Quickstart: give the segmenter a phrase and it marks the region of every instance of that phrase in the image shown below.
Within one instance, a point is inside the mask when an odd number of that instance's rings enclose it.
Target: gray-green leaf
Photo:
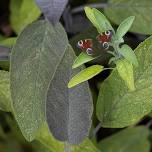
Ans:
[[[152,89],[152,37],[150,37],[136,48],[136,54],[138,61],[139,65],[138,67],[134,69],[134,77],[136,90],[131,92],[127,90],[129,89],[124,85],[124,83],[118,74],[119,73],[115,70],[113,71],[109,78],[105,80],[103,84],[101,86],[97,104],[97,113],[98,119],[102,122],[102,126],[107,127],[115,128],[118,127],[123,127],[131,125],[135,123],[141,119],[142,117],[146,115],[152,111],[152,93],[151,95]]]
[[[79,84],[88,80],[92,78],[98,74],[103,71],[104,67],[100,65],[94,65],[92,66],[91,66],[83,70],[73,77],[70,81],[68,85],[69,88],[71,88]]]
[[[127,60],[131,63],[136,67],[138,66],[138,63],[137,58],[133,50],[132,49],[132,48],[125,44],[126,45],[124,45],[118,50],[121,55]]]
[[[152,6],[152,1],[150,0],[114,0],[109,0],[108,5],[110,7],[105,8],[105,13],[108,17],[112,21],[118,25],[126,18],[130,16],[135,16],[136,19],[132,27],[129,31],[135,32],[143,34],[152,34],[152,26],[150,26],[152,15],[151,16]]]
[[[37,21],[26,28],[21,34],[17,40],[16,44],[12,50],[11,61],[11,71],[10,75],[11,81],[11,93],[13,102],[14,114],[21,130],[23,134],[28,141],[32,141],[35,137],[35,135],[38,129],[42,124],[45,120],[45,110],[47,90],[50,82],[53,77],[58,65],[63,57],[68,44],[67,36],[64,30],[60,24],[58,24],[54,27],[47,21]]]
[[[128,31],[131,27],[135,18],[134,16],[129,16],[131,17],[126,18],[119,26],[116,32],[116,38],[117,40],[121,40],[122,38]]]
[[[101,151],[106,152],[149,152],[150,150],[150,142],[148,141],[149,131],[147,128],[140,126],[141,127],[129,128],[125,129],[107,138],[106,138],[100,142],[99,142],[98,146]]]
[[[34,21],[39,17],[41,13],[39,9],[35,3],[35,0],[11,0],[10,7],[11,14],[10,16],[10,20],[12,27],[17,34],[21,32],[26,26]]]
[[[52,133],[57,139],[61,141],[65,141],[72,144],[78,144],[82,142],[84,138],[88,136],[91,125],[92,107],[93,107],[92,103],[93,103],[91,95],[89,88],[88,83],[82,83],[84,84],[78,86],[71,89],[70,88],[69,90],[67,85],[72,76],[79,72],[83,68],[79,69],[72,70],[72,65],[75,58],[76,57],[71,47],[69,46],[66,51],[62,60],[58,66],[55,74],[53,80],[52,80],[48,91],[46,108],[47,120],[49,127]]]
[[[73,69],[78,67],[84,64],[85,63],[86,63],[95,59],[95,57],[90,56],[83,52],[81,53],[80,54],[75,60],[72,67]]]
[[[53,138],[52,134],[49,131],[47,124],[45,123],[39,130],[37,135],[36,138],[39,141],[52,152],[61,152],[65,151],[65,145],[64,143],[57,140]],[[83,150],[83,152],[100,152],[88,138],[86,138],[81,144],[75,145],[70,145],[70,152],[82,152],[82,148]]]

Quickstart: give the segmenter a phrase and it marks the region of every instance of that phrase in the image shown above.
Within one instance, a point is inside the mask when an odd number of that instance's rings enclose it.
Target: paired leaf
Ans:
[[[59,23],[59,20],[64,10],[66,5],[68,2],[68,0],[44,0],[46,1],[42,0],[35,0],[37,4],[44,14],[45,16],[51,23],[56,24],[58,21]]]
[[[91,121],[93,102],[92,100],[90,91],[87,83],[84,83],[83,85],[76,87],[72,89],[68,89],[67,85],[72,76],[81,71],[80,70],[80,69],[73,70],[71,69],[75,56],[73,51],[71,47],[69,46],[66,50],[66,51],[62,60],[58,66],[56,72],[48,90],[46,110],[47,116],[47,121],[50,129],[52,133],[57,139],[62,141],[66,141],[72,144],[76,144],[81,143],[84,138],[89,135],[89,130],[91,126]]]
[[[101,12],[96,9],[93,8],[93,9],[89,7],[85,7],[85,11],[86,15],[88,18],[97,29],[99,33],[101,33],[107,30],[113,30],[113,29],[110,23],[107,19]]]
[[[34,21],[39,17],[41,13],[39,9],[36,5],[34,0],[11,0],[10,7],[11,14],[10,16],[10,20],[12,27],[17,34],[21,32],[26,26]]]
[[[116,67],[118,72],[120,76],[125,82],[125,83],[130,90],[133,91],[135,90],[134,82],[133,67],[131,63],[130,63],[125,59],[121,60],[118,60],[116,63]]]
[[[85,63],[86,63],[95,59],[95,57],[90,56],[83,52],[81,53],[80,54],[75,60],[72,67],[73,69],[78,67],[84,64]]]
[[[136,90],[131,92],[128,89],[124,84],[123,80],[120,77],[117,71],[115,69],[112,73],[102,84],[101,86],[99,95],[96,107],[97,109],[97,114],[98,118],[101,122],[102,126],[106,127],[115,128],[119,128],[128,126],[133,124],[140,120],[143,117],[152,111],[152,93],[151,95],[152,89],[152,53],[151,55],[152,49],[152,37],[150,37],[136,48],[136,54],[138,61],[139,65],[138,67],[134,69],[134,79]]]
[[[47,90],[50,82],[53,77],[58,65],[62,59],[68,44],[68,40],[66,34],[64,30],[60,24],[57,24],[54,28],[50,23],[46,21],[38,21],[29,26],[22,32],[17,41],[12,51],[11,60],[10,78],[11,80],[11,93],[13,102],[14,114],[20,128],[23,134],[28,141],[32,141],[35,137],[35,135],[39,127],[44,123],[45,119],[45,110]]]
[[[6,111],[8,112],[12,111],[11,102],[10,87],[9,72],[5,71],[0,71],[0,110]]]
[[[71,88],[79,84],[88,80],[92,78],[98,74],[103,71],[104,67],[99,65],[94,65],[92,66],[91,66],[83,70],[73,77],[70,81],[68,85],[69,88]]]
[[[109,137],[104,139],[100,142],[99,142],[98,146],[101,151],[108,152],[113,152],[111,151],[120,152],[139,152],[149,152],[150,150],[150,142],[148,140],[149,134],[149,130],[147,128],[140,126],[141,127],[129,128],[125,129]]]
[[[126,45],[124,45],[119,49],[121,50],[118,50],[121,55],[127,60],[131,63],[136,67],[138,66],[138,63],[137,58],[133,50],[132,49],[132,48],[125,44]]]
[[[111,21],[118,25],[126,18],[130,16],[135,16],[136,19],[132,27],[129,31],[134,32],[140,33],[143,34],[152,34],[152,26],[150,26],[152,16],[151,11],[152,1],[150,0],[130,0],[132,1],[124,0],[109,0],[107,6],[110,6],[105,8],[105,13]]]
[[[129,16],[131,17],[126,18],[119,26],[116,32],[116,38],[117,40],[121,40],[122,38],[128,31],[131,27],[135,18],[134,16]]]

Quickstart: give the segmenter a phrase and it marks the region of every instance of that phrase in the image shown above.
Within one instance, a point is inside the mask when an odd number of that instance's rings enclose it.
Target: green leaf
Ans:
[[[121,55],[127,60],[131,63],[136,67],[138,66],[138,63],[137,58],[133,50],[132,49],[132,48],[125,44],[126,45],[124,45],[118,50]]]
[[[7,47],[11,47],[16,43],[16,39],[18,38],[15,37],[11,37],[13,38],[7,38],[1,41],[0,40],[0,45],[7,46]]]
[[[99,33],[102,33],[103,31],[104,30],[100,28],[100,26],[96,20],[96,18],[95,18],[93,9],[89,7],[85,7],[84,9],[87,17],[97,29]]]
[[[124,84],[117,71],[118,70],[114,70],[110,76],[102,83],[96,107],[97,107],[97,114],[98,118],[101,122],[102,126],[107,127],[114,128],[125,127],[133,124],[140,120],[143,117],[152,111],[152,93],[151,95],[152,89],[152,52],[152,36],[138,46],[135,50],[139,65],[138,67],[134,69],[134,79],[136,90],[131,92],[128,89]]]
[[[114,31],[114,30],[107,18],[98,10],[94,8],[93,7],[93,11],[97,24],[98,22],[100,33],[104,32],[108,30],[110,30]]]
[[[116,63],[116,67],[118,72],[120,76],[125,82],[125,83],[130,90],[133,91],[135,90],[134,79],[133,71],[133,67],[131,63],[130,63],[125,59],[121,60],[118,60]]]
[[[72,70],[72,65],[75,58],[76,57],[74,53],[72,48],[69,46],[66,50],[64,56],[58,66],[55,73],[48,90],[47,95],[46,113],[48,125],[53,135],[57,139],[61,141],[65,141],[71,144],[78,144],[82,142],[88,135],[91,127],[91,120],[93,108],[93,103],[90,90],[87,82],[72,89],[68,89],[67,85],[72,76],[81,71],[84,68],[78,69],[76,69]]]
[[[107,30],[112,30],[114,31],[110,23],[107,19],[101,12],[96,9],[93,8],[93,9],[89,7],[85,7],[85,11],[86,15],[88,18],[97,29],[99,33],[102,33],[106,31]]]
[[[135,18],[134,16],[129,16],[131,17],[126,18],[119,26],[116,32],[116,38],[117,40],[121,40],[122,38],[128,31],[131,27]]]
[[[73,69],[78,67],[84,64],[85,63],[86,63],[95,59],[94,57],[90,56],[83,52],[75,59],[75,60],[72,67]]]
[[[132,27],[132,28],[128,31],[135,32],[143,34],[152,34],[152,26],[150,26],[150,24],[152,16],[151,11],[152,1],[150,0],[130,0],[132,1],[124,0],[109,0],[108,5],[110,7],[105,8],[105,13],[111,21],[118,25],[126,18],[130,16],[135,16],[136,19]]]
[[[16,119],[23,134],[28,141],[32,141],[35,137],[35,135],[38,129],[42,124],[45,120],[45,108],[47,91],[49,84],[53,77],[58,65],[63,57],[68,44],[67,36],[64,30],[60,24],[58,24],[54,27],[47,21],[37,21],[26,28],[21,34],[18,38],[16,43],[12,51],[11,60],[10,76],[11,82],[11,94],[13,102],[14,114]]]
[[[11,103],[10,87],[9,72],[5,71],[0,71],[0,110],[1,110],[9,112],[12,110]]]
[[[52,152],[61,152],[65,151],[65,144],[62,142],[58,141],[55,139],[53,137],[49,131],[47,124],[45,123],[39,130],[38,135],[37,133],[36,139],[39,141],[45,146]],[[75,145],[71,145],[70,148],[70,152],[82,152],[82,148],[83,150],[83,152],[100,152],[87,137],[82,143],[74,146]]]
[[[10,7],[11,14],[10,16],[10,20],[12,27],[17,34],[21,32],[26,26],[34,21],[39,17],[41,13],[39,9],[35,3],[35,0],[11,0]]]
[[[129,128],[125,129],[109,137],[104,139],[100,142],[99,142],[98,146],[101,151],[108,152],[142,152],[149,152],[150,150],[150,142],[148,141],[149,131],[147,128],[140,126],[141,127]]]
[[[79,84],[88,80],[92,78],[98,74],[103,71],[104,67],[99,65],[94,65],[92,66],[91,66],[85,69],[73,77],[70,81],[68,85],[69,88],[71,88]]]

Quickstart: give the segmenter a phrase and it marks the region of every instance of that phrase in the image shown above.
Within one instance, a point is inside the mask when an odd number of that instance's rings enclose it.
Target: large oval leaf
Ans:
[[[101,151],[106,152],[149,152],[150,150],[150,141],[149,143],[148,138],[150,133],[147,128],[140,126],[141,127],[129,128],[125,129],[107,138],[106,138],[100,142],[99,141],[98,147],[99,147]]]
[[[139,66],[134,70],[135,86],[136,90],[132,92],[128,91],[127,87],[125,86],[123,82],[120,78],[116,70],[112,72],[112,73],[109,78],[106,79],[102,85],[100,89],[100,93],[98,98],[97,107],[97,115],[99,119],[102,123],[101,122],[102,126],[106,127],[110,127],[114,128],[119,127],[123,127],[128,126],[135,123],[141,119],[142,117],[151,112],[152,108],[152,54],[152,37],[151,37],[139,45],[136,49],[136,53],[139,64]]]
[[[11,24],[13,28],[16,33],[20,33],[26,26],[34,21],[39,17],[41,13],[34,0],[11,0],[10,7],[11,14],[10,17]]]
[[[109,4],[107,8],[105,10],[106,15],[115,23],[119,25],[124,19],[130,16],[135,16],[135,18],[136,18],[130,31],[139,33],[144,34],[151,34],[152,32],[152,26],[150,26],[152,16],[151,12],[152,8],[152,1],[150,0],[130,0],[132,1],[126,0],[109,0]]]
[[[54,76],[54,78],[51,82],[48,92],[47,105],[47,118],[49,126],[54,136],[58,139],[62,141],[67,141],[72,144],[77,144],[81,142],[88,134],[91,125],[92,107],[92,103],[93,103],[89,89],[88,85],[89,84],[85,83],[76,87],[72,89],[68,89],[68,83],[70,78],[78,72],[80,72],[80,69],[78,69],[72,70],[72,65],[74,60],[76,56],[74,55],[73,51],[70,46],[66,51],[64,56],[58,67]]]
[[[36,131],[45,120],[45,107],[47,90],[50,82],[55,72],[57,67],[61,60],[64,54],[68,44],[68,40],[66,34],[64,30],[60,24],[58,24],[54,27],[47,21],[38,21],[27,27],[19,37],[15,46],[13,49],[11,57],[11,89],[12,101],[13,99],[14,114],[21,130],[26,139],[30,141],[34,139]]]
[[[68,1],[69,0],[35,0],[37,4],[40,8],[44,14],[47,19],[52,23],[54,24],[58,22],[63,12]]]
[[[64,143],[59,141],[55,139],[49,131],[47,124],[46,123],[39,129],[36,139],[39,141],[52,152],[61,152],[65,151],[65,145]],[[82,148],[83,150],[83,152],[100,152],[88,138],[86,138],[81,144],[75,145],[70,145],[70,152],[82,152]]]

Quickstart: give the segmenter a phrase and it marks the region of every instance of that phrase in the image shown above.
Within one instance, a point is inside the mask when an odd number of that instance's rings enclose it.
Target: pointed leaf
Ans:
[[[125,82],[128,88],[132,91],[136,90],[135,89],[134,82],[133,67],[131,63],[130,63],[125,59],[121,60],[120,60],[116,62],[116,67],[118,72],[120,76]]]
[[[152,56],[152,36],[142,43],[137,47],[135,52],[138,60],[139,65],[138,67],[134,69],[134,77],[136,89],[135,91],[130,92],[126,86],[125,86],[123,81],[116,70],[115,69],[109,77],[109,78],[104,81],[101,86],[99,95],[96,107],[97,109],[97,114],[98,118],[101,122],[102,126],[107,127],[114,128],[125,127],[133,124],[140,120],[143,117],[148,114],[152,111],[152,93],[151,95],[152,89]]]
[[[131,17],[126,18],[119,26],[116,32],[116,38],[117,40],[121,40],[124,35],[128,32],[132,25],[135,18],[134,16],[129,16]]]
[[[91,125],[92,107],[93,107],[92,103],[93,103],[91,95],[88,84],[84,83],[72,89],[68,89],[68,83],[72,76],[79,72],[82,69],[78,69],[72,70],[72,64],[74,60],[75,56],[73,51],[71,47],[69,46],[66,51],[62,60],[58,66],[57,70],[54,76],[54,78],[51,82],[48,92],[47,99],[47,104],[46,108],[47,120],[49,127],[52,133],[57,139],[62,141],[66,141],[72,144],[77,144],[82,142],[82,140],[88,136]]]
[[[87,68],[80,72],[71,79],[68,85],[69,88],[71,88],[79,84],[88,80],[92,78],[98,74],[103,71],[104,67],[99,65],[94,65],[92,66],[91,66]]]
[[[73,69],[78,67],[84,64],[85,63],[86,63],[95,59],[95,57],[90,56],[83,52],[81,53],[80,54],[75,60],[72,67]]]
[[[46,96],[48,87],[50,82],[53,77],[57,67],[63,57],[68,44],[67,36],[64,30],[60,24],[58,24],[54,27],[47,21],[38,21],[28,26],[28,27],[22,32],[17,41],[12,51],[11,60],[11,68],[10,72],[11,86],[11,93],[13,102],[14,114],[20,128],[23,134],[28,141],[32,141],[35,137],[35,135],[38,129],[42,124],[45,120],[45,112]]]
[[[123,45],[120,49],[121,50],[118,50],[121,55],[127,60],[131,63],[136,67],[138,66],[138,63],[137,58],[133,50],[127,45]]]
[[[141,127],[129,128],[125,129],[109,137],[104,139],[100,142],[99,142],[98,146],[101,151],[106,152],[113,152],[111,151],[118,152],[149,152],[150,150],[150,142],[148,141],[149,131],[147,128],[140,126]]]
[[[59,23],[59,20],[63,12],[68,1],[69,0],[35,0],[37,4],[40,8],[41,9],[45,16],[51,23],[56,24],[58,21]]]
[[[107,18],[98,10],[94,8],[93,7],[93,12],[96,19],[96,23],[97,22],[99,26],[100,32],[101,33],[105,31],[110,30],[114,31],[113,28]]]
[[[11,24],[14,30],[17,34],[21,32],[26,26],[34,21],[39,17],[41,13],[34,0],[11,0],[10,3],[10,8],[11,14],[10,18]]]

